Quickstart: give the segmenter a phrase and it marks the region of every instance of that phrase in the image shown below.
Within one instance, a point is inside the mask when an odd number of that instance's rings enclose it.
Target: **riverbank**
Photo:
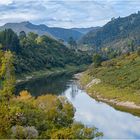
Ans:
[[[100,79],[93,77],[90,76],[87,71],[85,72],[79,73],[75,75],[75,79],[76,77],[78,80],[78,82],[82,89],[86,90],[90,97],[94,98],[95,100],[104,102],[112,106],[118,110],[119,110],[123,111],[128,112],[135,115],[140,116],[140,105],[139,103],[140,95],[135,93],[136,94],[132,94],[130,89],[119,89],[110,85],[104,84],[103,83]]]
[[[97,100],[105,102],[113,106],[118,109],[124,110],[140,116],[140,77],[139,79],[140,71],[140,56],[136,53],[132,53],[128,55],[123,55],[117,58],[112,59],[107,61],[103,61],[100,66],[96,67],[93,66],[95,65],[91,65],[88,69],[88,70],[81,74],[80,75],[80,83],[88,93],[89,95]]]
[[[65,68],[49,69],[42,70],[33,72],[32,73],[28,73],[20,75],[19,74],[16,78],[16,84],[18,84],[23,83],[28,81],[37,79],[45,76],[46,77],[59,75],[64,74],[71,74],[80,72],[86,70],[87,66],[88,65],[82,65],[78,67],[76,66],[66,66]]]

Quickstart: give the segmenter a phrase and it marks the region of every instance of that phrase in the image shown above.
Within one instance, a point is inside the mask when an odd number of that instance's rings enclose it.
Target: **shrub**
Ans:
[[[140,49],[138,49],[137,54],[139,57],[140,55]]]
[[[26,139],[37,138],[38,136],[38,132],[35,128],[34,126],[30,126],[32,127],[28,126],[26,127],[15,125],[17,126],[14,126],[11,128],[12,132],[12,136],[13,138],[22,139]]]
[[[103,60],[101,56],[102,55],[97,54],[93,56],[93,62],[95,67],[97,67],[101,65],[101,63]]]
[[[21,91],[19,94],[21,95],[17,97],[20,99],[27,99],[32,98],[31,94],[26,90]]]
[[[108,60],[110,61],[105,61],[100,64],[104,67],[109,67],[117,65],[116,64],[116,62],[112,60]]]

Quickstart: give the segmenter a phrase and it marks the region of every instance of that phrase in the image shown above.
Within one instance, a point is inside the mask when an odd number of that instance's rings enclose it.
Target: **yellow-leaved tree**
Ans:
[[[10,117],[10,99],[12,96],[12,94],[14,90],[15,80],[14,73],[13,58],[13,54],[9,51],[4,51],[6,52],[0,51],[0,134],[5,135],[8,131],[11,126],[9,125],[11,124]],[[0,136],[2,139],[3,137]]]

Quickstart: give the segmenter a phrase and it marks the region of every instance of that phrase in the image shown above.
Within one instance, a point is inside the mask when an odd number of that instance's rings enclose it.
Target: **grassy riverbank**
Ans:
[[[69,66],[71,65],[67,66],[64,68],[58,68],[46,69],[38,71],[32,72],[33,73],[28,73],[20,75],[17,75],[16,80],[17,78],[16,83],[19,83],[29,81],[35,79],[42,78],[40,77],[47,76],[45,77],[49,76],[53,76],[61,74],[70,74],[80,72],[86,70],[87,66],[88,65],[82,65],[78,67],[76,66]]]
[[[140,57],[136,54],[132,54],[128,55],[125,55],[118,58],[103,62],[101,66],[97,68],[93,66],[92,66],[85,72],[80,77],[80,82],[82,86],[86,89],[90,96],[91,96],[97,99],[108,103],[114,106],[119,109],[124,110],[130,111],[134,112],[134,114],[140,115]],[[100,81],[101,82],[96,82],[96,81]]]

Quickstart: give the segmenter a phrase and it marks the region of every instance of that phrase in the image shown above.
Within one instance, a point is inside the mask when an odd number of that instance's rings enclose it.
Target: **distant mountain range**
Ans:
[[[26,33],[30,32],[34,32],[40,35],[48,34],[49,35],[54,37],[58,39],[61,39],[67,42],[71,36],[74,40],[78,40],[79,39],[85,34],[89,31],[93,29],[95,27],[87,28],[76,28],[68,29],[56,27],[49,27],[43,24],[37,25],[35,25],[31,23],[28,21],[25,22],[17,23],[7,23],[4,25],[0,27],[0,30],[4,30],[5,29],[10,28],[16,32],[17,33],[19,33],[21,31],[25,31]]]
[[[131,39],[132,41],[133,39],[135,46],[140,46],[140,12],[137,13],[133,14],[132,14],[129,16],[121,18],[122,17],[116,18],[112,18],[112,20],[102,27],[97,29],[96,32],[94,29],[90,31],[79,40],[79,44],[84,45],[88,45],[94,47],[92,48],[105,47],[110,47],[116,49],[126,50],[128,49],[128,45]]]

